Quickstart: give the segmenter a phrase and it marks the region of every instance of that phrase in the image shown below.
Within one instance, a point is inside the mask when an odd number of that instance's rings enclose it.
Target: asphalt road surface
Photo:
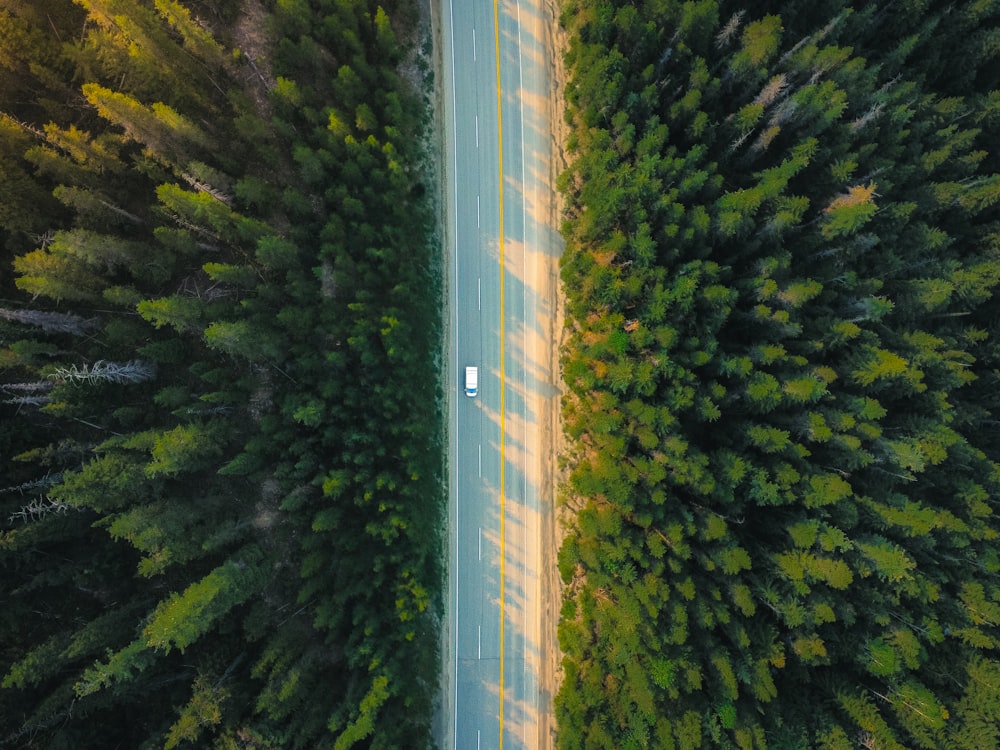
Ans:
[[[446,746],[464,750],[535,748],[545,745],[545,722],[539,719],[550,698],[539,687],[543,658],[540,633],[540,451],[539,398],[552,392],[551,378],[535,353],[549,345],[537,318],[549,302],[539,298],[532,280],[537,276],[540,253],[551,262],[548,236],[536,213],[538,193],[552,188],[534,165],[548,162],[549,128],[532,99],[545,96],[547,51],[540,33],[540,0],[441,0],[448,231],[450,260],[449,299],[450,446],[449,631],[445,649],[447,687],[444,734]],[[479,367],[479,394],[472,399],[463,392],[465,366]]]

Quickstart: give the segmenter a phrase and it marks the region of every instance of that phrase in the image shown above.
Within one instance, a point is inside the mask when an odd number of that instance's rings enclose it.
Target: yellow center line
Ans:
[[[500,597],[499,726],[499,749],[503,750],[504,683],[505,581],[505,445],[506,441],[505,426],[505,330],[504,285],[505,270],[504,249],[504,187],[502,131],[502,103],[500,65],[499,20],[499,0],[493,0],[494,17],[499,158],[499,261],[500,271],[499,294],[500,382],[500,479],[499,488],[500,510]]]

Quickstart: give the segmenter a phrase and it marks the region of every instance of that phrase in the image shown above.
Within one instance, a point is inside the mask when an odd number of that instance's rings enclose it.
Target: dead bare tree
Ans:
[[[90,365],[63,367],[58,368],[49,377],[55,380],[95,383],[102,382],[111,382],[121,384],[129,384],[143,382],[153,379],[156,374],[155,365],[139,360],[134,360],[122,363],[103,360],[99,360]]]
[[[15,310],[0,308],[0,318],[10,321],[37,327],[48,332],[63,333],[80,336],[90,333],[98,328],[99,323],[96,318],[87,319],[75,314],[34,310]]]
[[[23,523],[38,520],[52,513],[61,514],[65,513],[72,509],[79,510],[79,509],[64,503],[59,502],[47,497],[39,497],[32,500],[29,504],[24,506],[19,510],[12,513],[8,520],[9,523],[13,523],[19,518]]]

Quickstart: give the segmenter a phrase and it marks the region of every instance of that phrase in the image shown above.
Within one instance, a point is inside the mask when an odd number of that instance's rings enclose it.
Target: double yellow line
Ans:
[[[499,354],[500,360],[500,455],[501,459],[499,491],[500,505],[500,597],[499,692],[499,749],[503,750],[503,729],[505,686],[504,681],[505,647],[505,463],[505,317],[504,294],[505,262],[504,233],[504,198],[502,97],[501,88],[499,26],[499,0],[493,0],[494,18],[499,160],[499,254],[500,278],[499,282],[500,344]]]

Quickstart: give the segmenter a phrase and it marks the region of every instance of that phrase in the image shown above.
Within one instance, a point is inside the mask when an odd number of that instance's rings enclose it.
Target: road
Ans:
[[[550,435],[545,419],[557,396],[552,370],[553,316],[558,239],[552,218],[548,49],[541,0],[440,0],[449,260],[449,474],[450,500],[448,634],[446,641],[445,747],[478,750],[549,747],[552,673],[546,663],[552,643],[543,627],[542,576],[552,550],[543,550],[543,519],[551,518]],[[479,366],[479,395],[470,399],[462,391],[464,367]]]

